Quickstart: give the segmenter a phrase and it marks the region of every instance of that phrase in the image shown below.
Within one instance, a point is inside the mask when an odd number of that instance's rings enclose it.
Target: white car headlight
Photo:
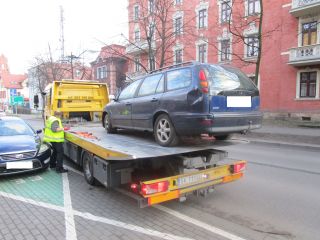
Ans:
[[[49,146],[46,144],[42,143],[39,150],[38,154],[42,154],[43,153],[49,149]]]

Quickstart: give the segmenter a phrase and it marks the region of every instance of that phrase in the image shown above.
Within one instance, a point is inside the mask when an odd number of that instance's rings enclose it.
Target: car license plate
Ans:
[[[227,96],[227,107],[251,107],[251,96]]]
[[[16,162],[7,162],[6,165],[6,169],[32,169],[33,167],[33,162],[31,161],[20,161]]]
[[[203,180],[208,179],[208,175],[206,174],[196,174],[198,175],[193,175],[185,177],[178,178],[177,181],[177,186],[188,185],[198,182]]]

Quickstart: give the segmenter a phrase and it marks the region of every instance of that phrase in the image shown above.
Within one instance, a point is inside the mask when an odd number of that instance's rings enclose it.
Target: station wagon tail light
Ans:
[[[203,93],[207,93],[209,92],[208,88],[209,86],[205,71],[203,69],[199,71],[199,81],[201,89],[201,90]]]
[[[167,181],[163,181],[159,182],[150,184],[142,184],[141,187],[141,193],[144,195],[148,195],[158,193],[164,192],[168,191],[169,186],[169,182]]]
[[[232,168],[232,173],[236,174],[237,173],[244,171],[246,166],[246,162],[239,162],[241,163],[234,164]]]

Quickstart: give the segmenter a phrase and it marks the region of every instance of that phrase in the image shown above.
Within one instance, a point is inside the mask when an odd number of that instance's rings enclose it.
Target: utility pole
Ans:
[[[64,55],[65,50],[64,47],[64,40],[65,42],[64,37],[64,11],[62,6],[60,6],[60,39],[61,47],[60,52],[61,50],[61,61],[63,61],[65,56]]]

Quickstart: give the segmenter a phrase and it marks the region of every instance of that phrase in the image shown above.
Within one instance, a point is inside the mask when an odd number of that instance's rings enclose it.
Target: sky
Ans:
[[[34,61],[35,57],[47,54],[50,45],[52,54],[57,58],[61,55],[60,30],[60,6],[62,6],[64,11],[64,25],[65,55],[79,55],[87,61],[93,60],[97,55],[103,45],[113,43],[123,43],[124,39],[121,34],[128,35],[128,27],[127,0],[1,0],[0,7],[0,55],[3,54],[8,58],[10,72],[14,74],[21,74],[26,73]]]

